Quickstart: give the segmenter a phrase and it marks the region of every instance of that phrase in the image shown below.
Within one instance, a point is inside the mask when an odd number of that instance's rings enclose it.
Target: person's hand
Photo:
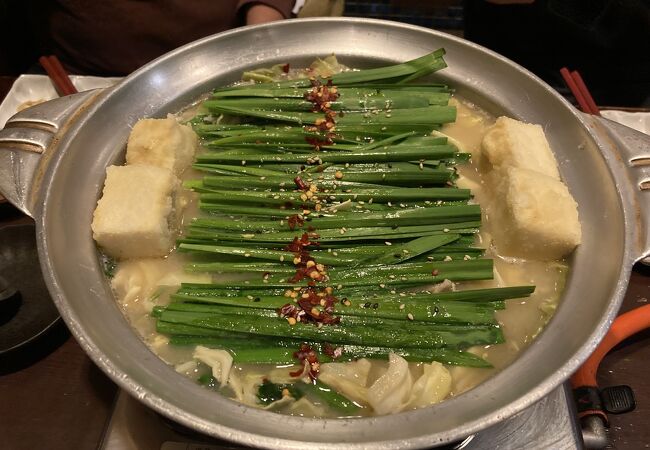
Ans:
[[[284,18],[280,12],[274,8],[263,4],[254,4],[246,11],[246,24],[249,25],[260,24],[280,20]]]

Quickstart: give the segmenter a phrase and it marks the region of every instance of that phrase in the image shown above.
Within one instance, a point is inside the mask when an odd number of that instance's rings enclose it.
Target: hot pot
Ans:
[[[121,387],[160,414],[203,433],[252,446],[283,448],[329,448],[333,443],[343,448],[419,448],[454,441],[501,421],[536,402],[569,377],[595,348],[614,318],[622,300],[633,264],[650,255],[650,138],[602,118],[583,115],[534,75],[491,51],[455,37],[427,29],[390,22],[361,19],[310,19],[287,21],[229,31],[189,44],[160,58],[136,72],[114,88],[91,91],[55,100],[23,111],[9,121],[0,136],[0,191],[14,204],[35,219],[41,265],[50,293],[70,330],[94,362]],[[247,407],[211,393],[180,375],[149,351],[120,313],[102,270],[90,228],[93,209],[101,192],[107,165],[122,163],[125,143],[131,127],[141,117],[163,117],[184,107],[215,86],[234,82],[246,68],[289,62],[295,66],[305,65],[315,58],[335,51],[343,63],[355,67],[369,67],[415,58],[440,47],[446,48],[449,67],[436,76],[454,87],[458,94],[495,115],[505,114],[529,122],[542,124],[556,155],[562,175],[578,204],[584,241],[571,257],[571,270],[561,304],[548,326],[512,365],[471,391],[432,407],[383,417],[342,420],[321,420],[286,416]]]

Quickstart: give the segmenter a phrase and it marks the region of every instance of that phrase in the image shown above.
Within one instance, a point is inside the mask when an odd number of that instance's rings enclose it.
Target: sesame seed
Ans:
[[[404,310],[405,308],[405,304],[400,304],[399,308],[400,310]]]
[[[409,313],[408,312],[407,317],[408,319],[412,321],[414,320],[414,318],[413,314]]]
[[[247,297],[249,300],[253,300],[254,297],[250,295],[247,295]]]
[[[338,179],[342,179],[343,177],[343,173],[340,171],[336,171],[335,174],[335,178]]]
[[[241,163],[242,166],[245,166],[246,165],[246,161],[244,160],[242,160]]]
[[[381,283],[379,284],[380,288],[385,288],[385,284],[383,283]]]
[[[289,324],[293,326],[294,325],[295,325],[297,321],[296,320],[296,319],[292,317],[288,317],[287,320]]]
[[[252,256],[248,253],[245,253],[244,255],[245,257],[249,257]]]
[[[443,231],[443,232],[448,233],[450,230],[448,228],[444,228]]]
[[[390,246],[392,245],[392,243],[388,241],[385,241],[385,245]]]
[[[448,255],[444,257],[443,261],[447,262],[452,261],[452,258]]]

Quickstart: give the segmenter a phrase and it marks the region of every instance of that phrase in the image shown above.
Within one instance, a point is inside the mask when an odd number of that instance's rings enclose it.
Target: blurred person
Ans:
[[[40,3],[43,10],[45,52],[56,55],[71,73],[109,76],[121,76],[126,75],[159,56],[182,45],[206,36],[243,25],[258,24],[290,18],[295,1],[291,0],[108,0],[104,1],[88,0],[53,0]]]

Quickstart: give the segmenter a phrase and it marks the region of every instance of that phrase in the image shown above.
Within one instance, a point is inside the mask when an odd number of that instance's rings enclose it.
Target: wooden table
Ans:
[[[62,323],[47,337],[16,356],[0,359],[0,448],[11,450],[18,449],[46,449],[50,450],[87,449],[97,448],[111,411],[117,387],[92,363],[69,333]],[[610,432],[611,448],[623,450],[635,450],[650,447],[650,363],[650,330],[635,336],[618,347],[606,357],[599,372],[599,382],[602,387],[623,384],[633,386],[637,400],[637,408],[633,412],[618,416],[610,416],[611,424]],[[625,312],[646,303],[650,294],[650,268],[638,265],[634,270],[621,311]],[[30,220],[13,212],[0,216],[0,225]],[[0,77],[0,99],[4,98],[13,81],[13,77]]]

